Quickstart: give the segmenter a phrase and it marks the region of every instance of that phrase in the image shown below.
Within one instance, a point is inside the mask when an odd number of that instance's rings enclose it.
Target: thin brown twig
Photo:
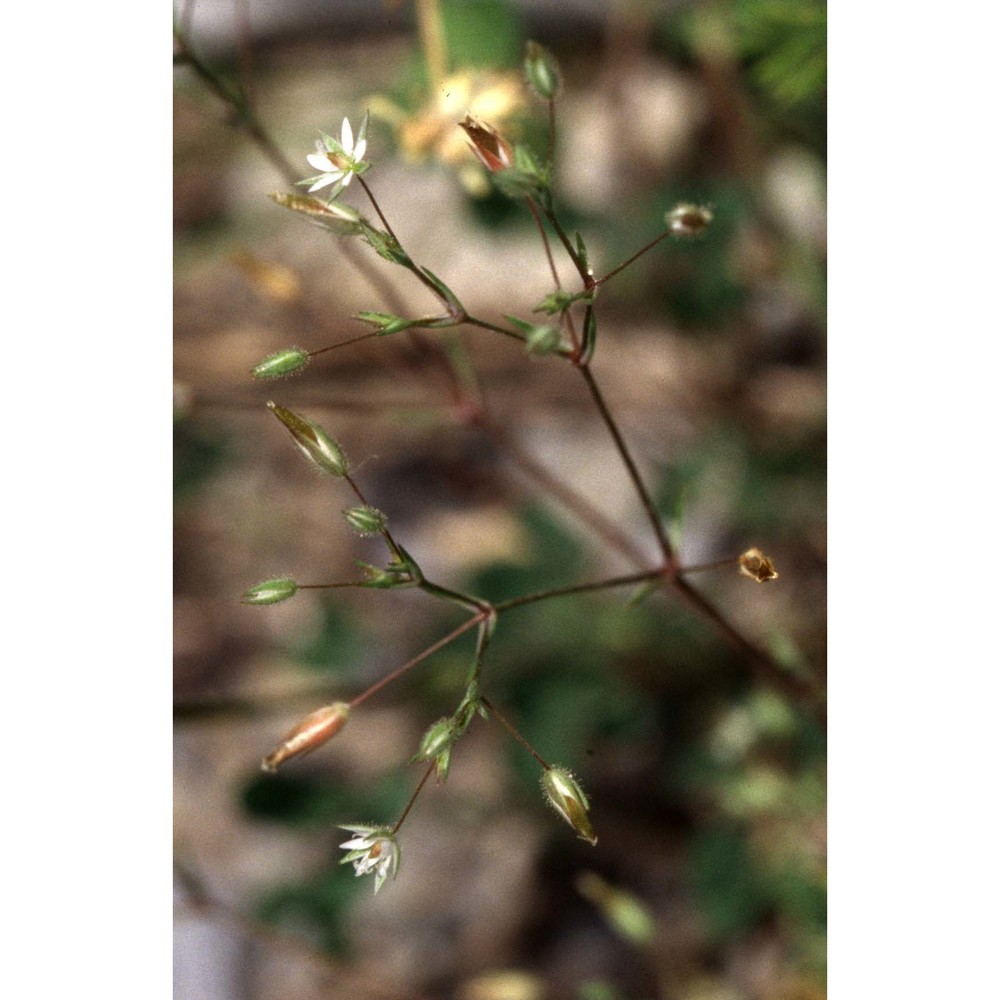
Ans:
[[[673,568],[674,558],[672,548],[663,528],[661,520],[614,418],[609,409],[590,369],[589,365],[580,365],[578,368],[598,409],[602,419],[613,439],[621,460],[624,464],[652,528],[668,569]]]
[[[385,677],[380,680],[350,702],[352,709],[363,702],[404,673],[466,632],[483,620],[484,614],[476,614],[446,636],[421,652]]]
[[[516,740],[521,745],[533,756],[546,771],[551,769],[551,765],[546,760],[540,756],[527,740],[523,736],[495,707],[486,697],[480,697],[481,703],[488,709]]]
[[[436,766],[436,761],[432,760],[429,764],[400,817],[390,832],[394,834],[399,830],[412,808],[430,776]]]

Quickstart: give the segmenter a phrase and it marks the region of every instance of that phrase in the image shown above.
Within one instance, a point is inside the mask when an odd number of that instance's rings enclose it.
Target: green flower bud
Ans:
[[[362,311],[357,314],[357,318],[374,326],[378,329],[380,335],[386,335],[402,331],[412,326],[413,321],[392,314],[370,311]]]
[[[387,519],[382,512],[372,506],[359,506],[344,509],[342,513],[349,527],[363,537],[370,537],[381,533],[385,528]]]
[[[458,734],[452,719],[444,717],[429,727],[422,738],[417,754],[412,758],[412,762],[423,760],[429,760],[448,750],[457,738]]]
[[[589,801],[569,771],[561,767],[552,767],[544,771],[542,778],[542,789],[549,802],[564,819],[577,833],[580,838],[593,845],[598,841],[588,817]]]
[[[534,41],[528,41],[524,63],[526,79],[530,87],[541,97],[549,100],[556,97],[560,88],[560,77],[558,65],[553,55],[546,49]]]
[[[255,378],[276,378],[291,374],[302,369],[309,363],[309,353],[299,348],[287,348],[271,354],[251,370],[251,375]]]
[[[542,325],[533,328],[527,337],[526,348],[529,353],[538,356],[544,356],[558,351],[562,342],[561,332],[555,327],[548,325]]]
[[[562,345],[562,335],[558,329],[550,325],[543,325],[528,323],[510,315],[505,315],[504,318],[524,334],[526,348],[529,353],[540,356],[550,354],[559,350]]]
[[[322,470],[339,477],[345,476],[348,468],[346,459],[340,446],[323,429],[313,422],[270,401],[266,405],[290,432],[296,444],[305,456]]]
[[[325,202],[309,195],[291,194],[283,192],[273,192],[270,196],[277,204],[307,216],[315,222],[339,235],[355,235],[361,233],[366,222],[356,211],[349,206],[337,201]]]
[[[259,583],[249,589],[243,594],[241,599],[242,603],[250,605],[266,605],[278,603],[294,596],[299,586],[291,578],[274,578]]]
[[[671,235],[683,238],[689,238],[702,234],[712,222],[714,217],[713,212],[706,206],[700,206],[688,203],[680,203],[666,214],[665,221]]]

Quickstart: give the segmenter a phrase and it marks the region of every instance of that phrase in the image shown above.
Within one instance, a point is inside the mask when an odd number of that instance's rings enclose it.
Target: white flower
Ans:
[[[356,835],[339,846],[349,852],[339,863],[353,863],[357,877],[375,872],[375,893],[377,893],[390,871],[394,878],[398,869],[400,851],[396,838],[389,828],[352,825],[345,825],[340,827]]]
[[[350,121],[345,116],[342,126],[340,143],[324,132],[316,143],[316,152],[307,155],[307,162],[322,173],[299,183],[312,185],[308,188],[309,193],[333,184],[337,185],[331,193],[331,198],[336,196],[342,188],[348,186],[354,174],[361,174],[368,166],[363,160],[367,145],[366,135],[369,117],[367,112],[360,126],[356,143]]]

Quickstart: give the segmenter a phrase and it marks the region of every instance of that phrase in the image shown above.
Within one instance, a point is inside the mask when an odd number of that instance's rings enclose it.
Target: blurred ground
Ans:
[[[352,577],[357,559],[381,560],[380,544],[351,536],[339,516],[351,498],[307,468],[263,403],[270,398],[314,417],[342,441],[363,487],[431,578],[494,598],[630,571],[632,563],[585,530],[510,458],[522,452],[598,505],[652,562],[656,548],[618,460],[575,372],[483,330],[465,332],[462,347],[505,442],[463,422],[442,371],[398,335],[318,356],[303,376],[261,386],[246,374],[266,353],[295,343],[310,350],[364,333],[357,311],[390,309],[385,282],[413,314],[433,306],[417,283],[358,244],[348,247],[267,199],[287,184],[188,67],[176,69],[176,726],[175,767],[177,906],[175,994],[180,999],[404,997],[759,1000],[825,996],[825,739],[812,714],[752,679],[746,664],[709,626],[661,594],[629,608],[625,592],[547,602],[505,617],[488,661],[489,694],[549,758],[572,766],[591,796],[598,847],[582,844],[541,802],[536,765],[495,726],[475,724],[457,748],[448,785],[426,789],[404,829],[401,875],[378,894],[338,863],[336,822],[392,822],[420,775],[406,764],[426,726],[454,708],[471,647],[458,642],[364,705],[333,743],[270,778],[258,774],[259,759],[298,717],[325,701],[353,696],[461,622],[418,591],[310,591],[268,609],[242,606],[238,596],[253,582],[280,574],[315,583]],[[615,4],[606,22],[534,23],[530,5],[452,4],[451,64],[515,69],[525,36],[555,50],[566,74],[558,121],[559,205],[602,274],[654,236],[679,198],[711,203],[717,220],[698,244],[663,243],[602,290],[595,374],[665,514],[675,523],[685,564],[713,561],[759,544],[777,562],[780,580],[760,587],[730,571],[691,578],[750,637],[794,670],[821,677],[825,669],[824,94],[803,71],[792,94],[774,55],[815,40],[816,25],[762,14],[751,4]],[[529,216],[497,196],[471,199],[448,164],[401,155],[388,122],[372,122],[366,177],[411,256],[442,277],[481,317],[528,316],[552,283]],[[260,119],[304,177],[317,129],[336,134],[382,94],[411,116],[423,97],[417,36],[404,3],[378,33],[364,17],[348,31],[282,32],[256,44],[252,79]],[[544,109],[530,107],[510,128],[544,145]],[[238,76],[236,52],[214,45],[212,68]],[[366,209],[353,186],[344,199]]]

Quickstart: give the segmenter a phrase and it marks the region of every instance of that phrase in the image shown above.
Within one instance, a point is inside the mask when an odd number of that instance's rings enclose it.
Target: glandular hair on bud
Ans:
[[[298,588],[296,582],[290,578],[273,578],[259,583],[250,588],[243,594],[241,599],[242,603],[252,605],[266,605],[278,603],[294,596]]]
[[[344,509],[342,513],[349,527],[363,537],[369,537],[379,534],[385,530],[387,519],[381,511],[373,507],[365,505]]]
[[[302,370],[309,362],[309,353],[299,348],[287,348],[269,355],[251,370],[251,375],[258,379],[283,377]]]
[[[348,468],[346,458],[338,443],[333,439],[317,424],[273,402],[268,402],[267,406],[289,431],[297,445],[304,455],[319,468],[335,476],[342,477],[346,475]]]
[[[262,770],[273,773],[280,764],[292,757],[310,752],[326,742],[340,730],[346,722],[350,713],[350,705],[345,702],[335,702],[309,714],[287,733],[280,744],[262,760]]]
[[[688,203],[680,203],[666,214],[665,219],[668,228],[671,234],[678,237],[689,238],[702,234],[713,221],[714,215],[710,208]]]
[[[567,769],[554,765],[543,772],[542,787],[548,801],[572,828],[576,831],[578,836],[592,845],[596,844],[597,838],[588,816],[589,802],[579,785]]]
[[[556,97],[560,88],[560,76],[557,62],[552,54],[546,49],[534,41],[528,41],[526,48],[525,63],[525,74],[530,87],[542,98],[550,100]]]

